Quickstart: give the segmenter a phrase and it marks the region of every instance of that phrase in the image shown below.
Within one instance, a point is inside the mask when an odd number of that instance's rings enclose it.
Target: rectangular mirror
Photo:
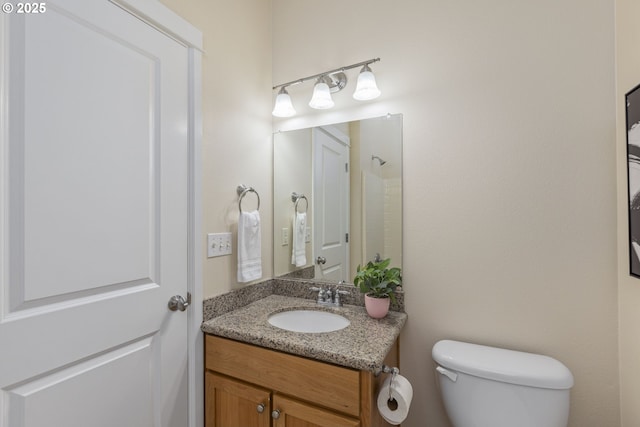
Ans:
[[[388,115],[380,117],[318,127],[274,133],[274,276],[281,277],[352,283],[357,266],[373,260],[391,258],[391,266],[402,267],[402,114]]]

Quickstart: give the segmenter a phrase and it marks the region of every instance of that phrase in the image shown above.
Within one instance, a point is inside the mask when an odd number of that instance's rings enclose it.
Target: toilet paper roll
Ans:
[[[377,405],[380,414],[387,422],[393,425],[397,425],[403,422],[407,417],[413,394],[413,390],[409,381],[401,375],[396,374],[391,385],[392,375],[390,374],[383,384],[378,394]],[[390,390],[391,387],[391,402],[389,402]]]

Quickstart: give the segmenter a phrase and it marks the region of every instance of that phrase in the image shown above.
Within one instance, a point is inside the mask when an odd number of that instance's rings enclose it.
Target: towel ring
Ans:
[[[260,199],[259,195],[255,189],[251,187],[247,187],[246,185],[242,184],[237,187],[237,193],[239,197],[238,203],[239,211],[243,213],[241,204],[244,197],[248,192],[254,192],[257,198],[257,206],[256,210],[259,210],[260,206]]]
[[[298,211],[298,204],[302,199],[306,202],[305,209],[302,213],[306,213],[308,210],[308,200],[304,194],[299,194],[295,192],[293,192],[291,196],[292,202],[296,203],[295,204],[294,209],[297,213]]]

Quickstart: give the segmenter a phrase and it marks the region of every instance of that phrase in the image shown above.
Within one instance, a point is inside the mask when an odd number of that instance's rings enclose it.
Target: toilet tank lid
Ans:
[[[479,377],[502,382],[541,388],[558,389],[570,389],[574,383],[573,376],[567,367],[557,360],[547,356],[461,342],[449,340],[443,340],[436,343],[432,350],[432,357],[440,365],[445,368]]]

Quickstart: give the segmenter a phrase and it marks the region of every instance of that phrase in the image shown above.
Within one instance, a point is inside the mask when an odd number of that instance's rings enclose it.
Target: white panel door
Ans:
[[[47,0],[45,12],[38,14],[1,14],[0,24],[0,425],[10,427],[83,427],[146,426],[179,427],[188,425],[187,312],[168,310],[168,300],[175,295],[187,296],[188,264],[188,48],[117,6],[105,0]]]
[[[315,277],[334,281],[348,280],[349,270],[349,249],[348,245],[349,219],[349,138],[339,133],[335,128],[314,128],[312,133],[314,151],[313,158],[314,179],[313,183],[314,219],[313,231],[314,237]]]

